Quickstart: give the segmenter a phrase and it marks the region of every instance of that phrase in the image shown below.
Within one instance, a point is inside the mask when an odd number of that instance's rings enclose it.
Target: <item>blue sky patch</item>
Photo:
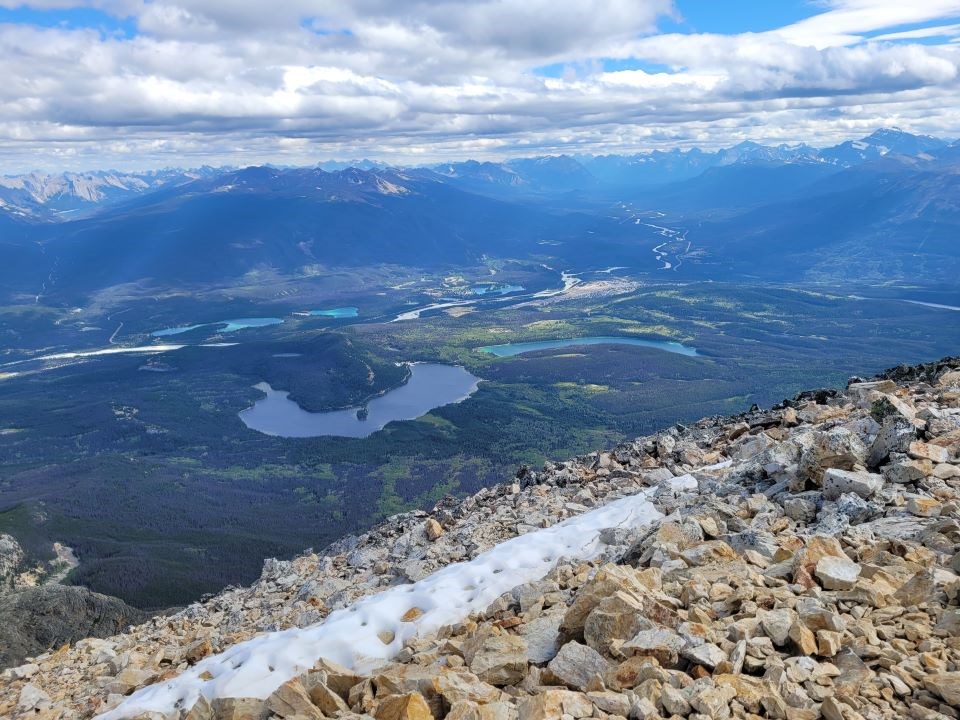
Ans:
[[[791,24],[822,12],[824,8],[806,0],[701,0],[677,0],[676,4],[683,18],[679,23],[666,19],[660,23],[661,32],[733,34],[747,32],[760,32],[772,30]]]
[[[117,36],[129,38],[137,35],[137,27],[134,18],[119,18],[102,11],[90,8],[73,8],[49,10],[39,10],[27,8],[7,9],[0,8],[0,24],[20,24],[40,27],[70,29],[92,29],[99,30],[103,36]]]

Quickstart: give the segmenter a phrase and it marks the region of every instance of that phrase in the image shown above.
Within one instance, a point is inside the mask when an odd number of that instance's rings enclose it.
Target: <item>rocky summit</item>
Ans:
[[[81,640],[49,651],[3,673],[0,717],[52,720],[93,717],[204,720],[306,719],[447,720],[711,719],[854,720],[960,718],[960,357],[926,365],[895,368],[872,380],[852,379],[845,390],[810,391],[770,409],[673,428],[603,452],[520,472],[514,480],[462,500],[446,499],[431,510],[397,515],[367,533],[288,561],[268,560],[258,582],[144,623],[112,638]],[[514,538],[530,535],[644,492],[655,511],[648,522],[602,528],[598,552],[584,560],[559,548],[538,578],[512,588],[482,609],[434,631],[413,633],[389,660],[372,668],[346,667],[318,653],[276,687],[224,685],[205,669],[197,674],[201,694],[191,704],[136,711],[145,688],[173,687],[194,668],[214,667],[216,656],[254,637],[298,638],[296,629],[317,627],[330,615],[392,588],[412,587],[455,563],[472,560]],[[414,605],[385,624],[419,623],[424,611]],[[289,659],[248,656],[271,671]],[[395,635],[383,630],[381,642],[390,647]]]

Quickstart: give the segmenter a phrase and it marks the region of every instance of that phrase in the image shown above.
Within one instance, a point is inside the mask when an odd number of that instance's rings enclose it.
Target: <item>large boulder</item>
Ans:
[[[826,470],[832,468],[844,470],[854,470],[858,465],[862,465],[866,462],[867,451],[859,437],[846,428],[839,427],[826,431],[817,431],[813,433],[811,444],[802,451],[798,467],[798,473],[800,477],[816,485],[820,485]]]

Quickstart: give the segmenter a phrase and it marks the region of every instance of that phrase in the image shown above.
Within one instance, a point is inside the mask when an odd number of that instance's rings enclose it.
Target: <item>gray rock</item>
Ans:
[[[887,481],[899,484],[904,484],[916,482],[923,480],[933,472],[933,464],[928,460],[909,459],[906,455],[891,455],[891,463],[884,467],[883,476]]]
[[[621,651],[626,655],[636,655],[654,657],[664,666],[671,666],[676,664],[681,650],[685,647],[686,643],[678,634],[668,629],[641,630],[634,638],[623,644]]]
[[[775,645],[782,646],[786,644],[789,638],[789,631],[792,624],[795,619],[795,613],[787,608],[768,611],[761,616],[761,626],[765,635],[771,639]]]
[[[880,431],[871,446],[867,459],[868,467],[877,467],[886,461],[892,453],[903,453],[907,451],[911,442],[916,439],[916,430],[913,424],[898,414],[885,417]]]
[[[467,641],[464,646],[464,657],[472,672],[485,682],[497,686],[511,685],[521,681],[526,674],[528,666],[526,641],[520,636],[507,634],[496,635],[492,634],[481,634]]]
[[[741,554],[749,550],[755,551],[767,559],[772,559],[779,548],[775,538],[771,533],[753,529],[727,536],[723,539],[736,551]]]
[[[662,688],[660,702],[666,713],[670,715],[677,715],[685,717],[690,714],[691,708],[689,703],[681,692],[677,689],[666,683]]]
[[[823,477],[823,494],[826,499],[834,500],[847,493],[852,493],[866,499],[873,496],[883,485],[883,477],[878,474],[861,471],[853,471],[831,468],[825,471]]]
[[[838,513],[846,518],[850,525],[857,525],[868,521],[882,514],[883,510],[882,505],[869,502],[857,495],[852,493],[847,493],[840,496],[836,503],[836,508]]]
[[[548,664],[547,669],[560,681],[572,689],[584,691],[594,675],[604,675],[609,666],[606,660],[598,653],[588,646],[573,641],[565,644]]]
[[[800,477],[819,484],[826,470],[831,468],[845,470],[852,470],[858,465],[862,465],[866,458],[866,450],[858,436],[846,429],[837,427],[825,432],[817,431],[813,433],[811,445],[802,451],[797,469]]]
[[[728,659],[727,654],[718,646],[712,643],[704,643],[697,645],[685,647],[681,652],[681,656],[690,661],[712,670],[719,664]]]
[[[788,497],[783,500],[783,508],[786,516],[798,522],[806,523],[811,522],[816,518],[817,512],[817,504],[811,499],[807,497]]]
[[[541,664],[550,661],[557,655],[558,649],[559,629],[562,618],[561,613],[551,615],[543,615],[521,625],[518,629],[521,635],[525,639],[527,646],[527,657],[530,663]]]
[[[854,587],[861,572],[861,566],[845,557],[829,556],[824,556],[817,562],[814,573],[826,590],[845,590]]]
[[[38,687],[30,683],[26,683],[22,688],[19,694],[18,703],[18,709],[25,713],[32,711],[38,713],[48,708],[51,702],[49,695]]]

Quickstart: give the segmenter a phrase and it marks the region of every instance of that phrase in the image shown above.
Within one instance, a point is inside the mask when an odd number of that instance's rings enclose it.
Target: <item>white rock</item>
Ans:
[[[853,493],[865,499],[874,495],[883,485],[883,479],[882,475],[860,471],[850,471],[832,468],[825,470],[823,482],[823,496],[829,500],[834,500],[846,493]]]
[[[814,573],[826,590],[845,590],[854,587],[861,572],[861,566],[845,557],[829,556],[824,556],[817,563]]]

